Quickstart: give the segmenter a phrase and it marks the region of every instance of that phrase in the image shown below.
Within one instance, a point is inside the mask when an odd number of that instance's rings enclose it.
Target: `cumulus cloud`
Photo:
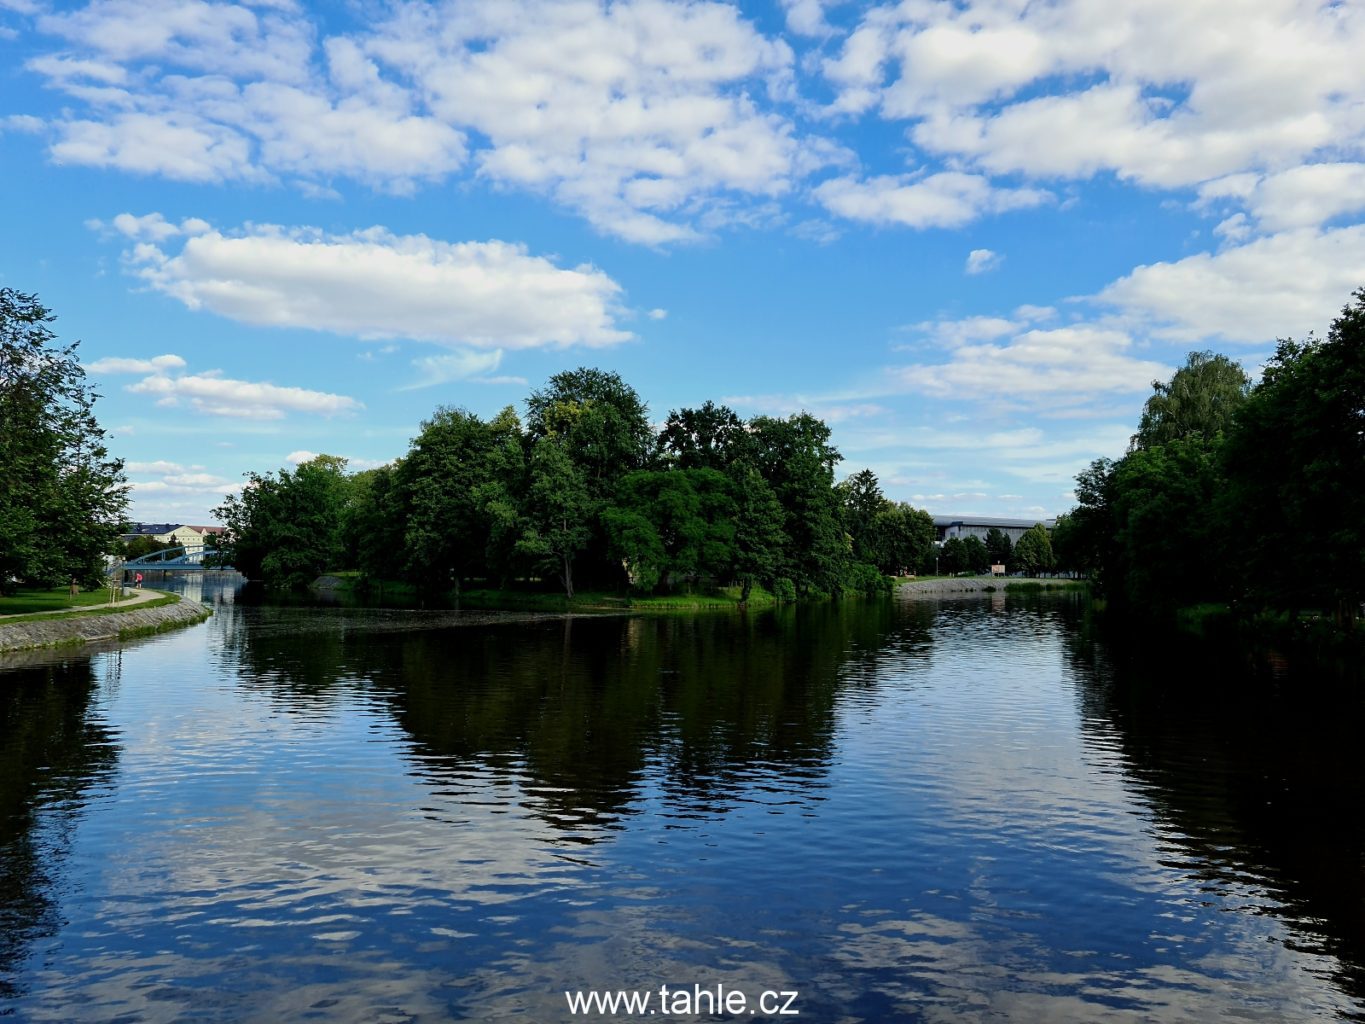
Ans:
[[[1096,298],[1118,309],[1122,315],[1167,340],[1202,343],[1208,340],[1261,344],[1325,327],[1347,296],[1365,280],[1365,224],[1335,229],[1301,228],[1258,239],[1214,253],[1199,253],[1174,262],[1160,262],[1142,266],[1105,287]]]
[[[413,360],[413,365],[419,372],[419,380],[405,390],[415,390],[459,380],[484,378],[499,367],[502,357],[502,350],[486,351],[460,351],[434,356],[428,356]]]
[[[832,179],[816,187],[813,195],[830,211],[846,218],[877,224],[899,224],[915,228],[958,227],[984,214],[1037,206],[1049,200],[1051,195],[1041,190],[998,188],[983,176],[953,171],[945,171],[917,180],[893,176],[881,176],[862,181],[847,177]]]
[[[989,249],[971,249],[966,260],[964,270],[969,275],[978,275],[998,268],[1003,262],[1004,257],[1000,254]]]
[[[171,376],[155,374],[126,387],[128,392],[155,397],[158,405],[169,407],[185,405],[202,414],[238,418],[261,419],[279,419],[291,412],[328,416],[356,412],[362,404],[350,397],[296,387],[283,387],[268,383],[237,380],[210,373]]]
[[[147,359],[119,357],[111,357],[99,359],[88,364],[87,370],[94,373],[113,374],[160,373],[184,368],[187,364],[182,357],[172,354],[166,354]]]
[[[1028,5],[971,0],[960,4],[909,4],[873,7],[824,69],[844,109],[878,108],[884,117],[912,121],[915,142],[936,152],[975,160],[986,170],[1072,178],[1106,169],[1139,182],[1163,186],[1188,185],[1247,169],[1276,170],[1326,148],[1357,144],[1365,127],[1357,102],[1365,77],[1357,56],[1365,46],[1365,17],[1352,6],[1281,0],[1252,5],[1161,0],[1118,8],[1083,0]]]
[[[560,267],[546,257],[531,256],[523,246],[501,241],[445,243],[422,235],[397,236],[379,227],[337,236],[313,229],[256,225],[228,234],[194,221],[195,232],[175,234],[178,249],[164,240],[139,242],[127,255],[137,274],[152,287],[195,309],[203,309],[248,324],[321,330],[368,339],[403,338],[468,347],[522,349],[549,346],[605,346],[629,340],[632,335],[616,326],[621,288],[594,266]],[[150,222],[146,217],[125,222],[142,226]]]
[[[109,357],[94,361],[88,368],[91,372],[111,374],[146,374],[142,379],[125,387],[126,392],[153,397],[157,405],[167,407],[186,406],[204,414],[239,418],[278,419],[292,412],[329,416],[352,413],[364,407],[351,397],[296,387],[282,387],[270,383],[236,380],[222,376],[218,371],[183,373],[188,363],[179,355],[167,354],[148,359]],[[132,463],[149,471],[169,471],[181,468],[169,463]]]
[[[64,94],[70,106],[52,122],[54,161],[197,182],[290,180],[311,194],[325,193],[339,177],[398,193],[469,171],[493,183],[540,192],[587,217],[601,231],[653,245],[695,237],[701,228],[747,218],[746,202],[782,195],[813,168],[842,155],[820,139],[799,137],[795,122],[773,103],[795,98],[793,56],[786,42],[763,35],[729,3],[644,0],[607,5],[587,0],[475,0],[392,7],[345,36],[330,34],[295,4],[252,5],[164,0],[92,0],[81,7],[40,16],[36,27],[61,48],[31,58],[25,68]],[[788,18],[803,31],[824,31],[819,0],[791,0]]]
[[[1141,392],[1149,388],[1152,380],[1169,376],[1169,368],[1161,363],[1136,357],[1134,339],[1125,331],[1096,324],[1078,324],[1048,328],[1032,327],[1023,322],[1000,322],[989,337],[949,320],[941,324],[926,325],[926,341],[947,350],[948,360],[896,367],[887,372],[888,382],[903,389],[941,398],[1002,400],[1015,406],[1070,405],[1093,400],[1094,396]]]

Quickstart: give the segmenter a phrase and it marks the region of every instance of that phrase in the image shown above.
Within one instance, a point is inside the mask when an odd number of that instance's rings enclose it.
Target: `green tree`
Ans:
[[[935,533],[932,518],[926,511],[914,508],[907,503],[894,503],[887,500],[873,518],[872,531],[874,539],[871,548],[877,555],[873,563],[885,576],[917,571],[928,557],[932,559]]]
[[[671,411],[656,443],[659,455],[683,469],[704,468],[725,471],[748,454],[748,432],[744,423],[730,408],[707,401],[700,409],[686,408]]]
[[[73,578],[86,585],[95,584],[103,574],[103,554],[112,552],[123,527],[128,499],[122,461],[111,456],[92,408],[98,396],[87,382],[76,355],[77,345],[59,346],[50,325],[56,318],[34,296],[3,287],[0,291],[0,468],[0,591],[9,592],[19,582],[53,586]]]
[[[343,517],[342,530],[345,564],[375,579],[391,578],[400,574],[405,562],[407,509],[399,482],[403,474],[400,462],[353,474],[352,479],[352,498]]]
[[[592,498],[600,500],[609,499],[619,479],[628,473],[648,466],[654,439],[646,408],[636,392],[615,373],[586,367],[554,374],[544,388],[533,392],[527,401],[527,428],[533,439],[553,436],[559,438],[560,449],[577,467]]]
[[[1014,556],[1016,564],[1029,575],[1035,575],[1052,569],[1055,562],[1050,538],[1047,529],[1039,522],[1023,534],[1014,548]]]
[[[991,564],[999,564],[1009,567],[1013,556],[1013,544],[1008,534],[996,527],[992,527],[988,530],[985,543]]]
[[[224,524],[228,534],[222,550],[223,557],[250,578],[261,579],[274,586],[301,588],[311,583],[320,573],[341,567],[345,560],[346,546],[343,531],[354,489],[345,471],[346,459],[321,454],[290,471],[282,469],[277,473],[247,474],[248,482],[239,495],[229,495],[213,513]]]
[[[849,535],[853,560],[875,565],[886,561],[886,554],[883,550],[882,538],[876,528],[878,515],[887,503],[875,474],[871,469],[864,469],[837,484],[837,490],[841,505],[841,518],[844,530]]]
[[[741,586],[741,603],[747,602],[754,584],[759,582],[772,587],[787,561],[785,550],[788,540],[784,527],[785,515],[775,493],[757,469],[744,465],[736,472],[734,555],[732,574]]]
[[[966,546],[962,538],[954,536],[948,538],[943,544],[940,550],[938,559],[941,572],[951,575],[968,569]]]
[[[405,536],[405,562],[409,577],[424,587],[442,590],[453,587],[458,595],[463,579],[483,572],[490,528],[478,489],[488,481],[489,459],[495,436],[480,418],[464,409],[441,408],[424,423],[400,469],[401,486],[405,494],[408,513]]]
[[[974,573],[979,574],[989,572],[990,556],[986,545],[981,538],[974,535],[970,535],[963,539],[965,568]]]
[[[1177,370],[1169,382],[1153,382],[1154,393],[1145,404],[1137,434],[1132,438],[1132,448],[1136,450],[1198,435],[1209,440],[1231,428],[1236,413],[1245,401],[1251,386],[1250,379],[1240,365],[1224,355],[1203,351],[1190,353],[1184,366]]]
[[[516,546],[517,552],[528,559],[538,571],[551,572],[558,576],[568,598],[574,597],[574,562],[589,542],[588,514],[596,506],[583,473],[555,438],[547,437],[535,442],[530,458],[528,487],[523,511],[521,535]]]
[[[783,531],[789,539],[780,576],[791,579],[800,593],[831,593],[840,590],[849,554],[840,519],[840,504],[833,486],[834,468],[842,458],[831,444],[828,425],[804,412],[786,418],[758,417],[749,423],[754,464],[772,489],[784,513]]]
[[[1306,608],[1330,609],[1342,621],[1354,618],[1365,595],[1365,395],[1365,289],[1360,289],[1332,324],[1326,340],[1282,341],[1241,413],[1222,453],[1228,484],[1222,495],[1222,519],[1234,524],[1240,543],[1235,563],[1241,568],[1242,593],[1257,603],[1297,612]]]

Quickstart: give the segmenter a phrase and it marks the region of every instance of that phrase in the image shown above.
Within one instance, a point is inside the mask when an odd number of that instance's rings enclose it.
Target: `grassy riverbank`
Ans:
[[[80,592],[73,597],[66,587],[47,590],[21,589],[11,595],[0,595],[0,616],[54,613],[90,608],[109,604],[109,591],[103,588]],[[120,600],[128,599],[132,595],[120,595]]]
[[[172,604],[179,600],[178,595],[144,588],[140,593],[157,595],[140,599],[132,593],[122,593],[117,604],[109,604],[106,591],[101,601],[93,599],[100,597],[100,592],[95,591],[77,596],[92,599],[53,611],[0,611],[0,623],[27,623],[51,621],[77,617],[88,618],[119,614],[132,609],[149,609]],[[35,601],[18,601],[11,607],[52,607],[42,599]],[[69,592],[61,591],[62,599],[69,599]],[[43,594],[56,592],[39,592]]]
[[[709,610],[739,609],[741,589],[735,586],[659,595],[636,595],[605,591],[580,591],[570,600],[560,593],[519,589],[470,588],[438,595],[440,600],[467,609],[561,612],[623,611],[664,613]],[[383,603],[407,603],[419,601],[421,594],[408,583],[368,579],[358,573],[338,572],[321,576],[312,588],[315,592]],[[769,607],[779,602],[770,592],[756,586],[751,589],[747,604],[749,609]]]

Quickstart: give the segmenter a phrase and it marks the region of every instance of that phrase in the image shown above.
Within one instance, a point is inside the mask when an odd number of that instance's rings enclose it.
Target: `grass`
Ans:
[[[106,587],[78,593],[73,599],[66,587],[48,590],[22,589],[12,595],[0,597],[0,615],[23,615],[35,613],[54,612],[105,605],[109,604],[109,592]]]
[[[1004,590],[1012,592],[1085,590],[1089,587],[1088,581],[1082,580],[1058,580],[1054,579],[1049,581],[1035,580],[1019,580],[1005,583]]]
[[[28,622],[56,620],[79,615],[83,617],[99,616],[120,613],[128,609],[124,604],[107,605],[107,595],[104,602],[92,601],[87,603],[82,607],[69,607],[64,610],[55,611],[20,613],[11,613],[6,610],[0,612],[0,614],[15,614],[14,618],[3,620],[3,622]],[[148,609],[175,603],[179,598],[174,594],[163,594],[162,596],[151,600],[140,602],[133,607],[140,609]],[[61,596],[70,597],[64,590]]]
[[[740,607],[740,587],[728,587],[702,593],[658,595],[625,595],[608,592],[578,592],[571,601],[561,594],[479,589],[468,589],[461,592],[458,601],[461,607],[502,610],[583,611],[605,611],[660,612],[735,609]],[[777,602],[767,591],[754,587],[749,596],[748,608],[768,607]]]

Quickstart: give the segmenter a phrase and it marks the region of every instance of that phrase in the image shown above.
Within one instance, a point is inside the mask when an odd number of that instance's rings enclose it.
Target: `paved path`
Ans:
[[[140,590],[125,587],[123,591],[124,596],[114,604],[106,602],[99,604],[66,609],[53,609],[35,612],[0,614],[0,620],[9,620],[38,615],[65,614],[77,614],[100,611],[115,608],[122,610],[165,596],[166,592],[146,589]]]

